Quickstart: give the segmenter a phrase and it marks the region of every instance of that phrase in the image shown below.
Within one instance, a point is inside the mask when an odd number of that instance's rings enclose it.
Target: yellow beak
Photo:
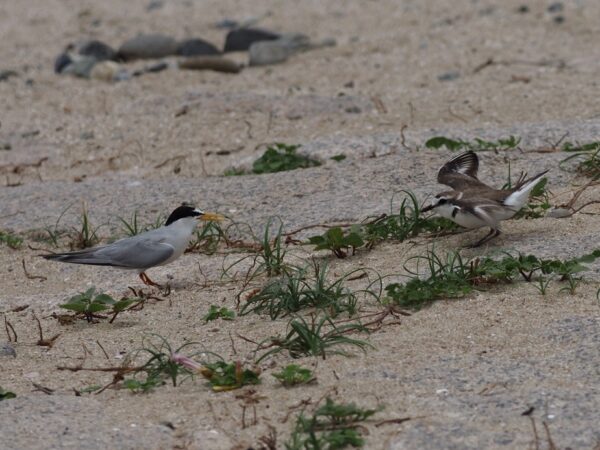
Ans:
[[[216,213],[205,212],[205,213],[198,217],[199,220],[208,221],[220,221],[224,220],[224,216],[221,215]]]

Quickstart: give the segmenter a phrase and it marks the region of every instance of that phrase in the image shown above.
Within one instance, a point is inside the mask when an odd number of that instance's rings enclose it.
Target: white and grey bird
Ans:
[[[68,263],[107,266],[123,269],[137,270],[142,281],[147,285],[161,287],[160,285],[152,281],[145,272],[152,267],[168,264],[180,257],[187,248],[199,220],[212,221],[217,221],[223,218],[217,214],[204,212],[191,206],[185,204],[176,208],[169,216],[163,226],[128,238],[121,239],[110,244],[80,251],[42,255],[46,259]]]
[[[531,192],[548,170],[542,172],[530,178],[523,172],[513,188],[507,189],[495,189],[480,181],[477,177],[479,162],[477,154],[472,151],[467,151],[445,163],[438,172],[437,181],[453,189],[436,195],[431,205],[424,208],[422,212],[433,211],[465,228],[472,229],[489,226],[491,230],[487,235],[469,247],[476,247],[500,235],[500,222],[512,218],[528,201]]]

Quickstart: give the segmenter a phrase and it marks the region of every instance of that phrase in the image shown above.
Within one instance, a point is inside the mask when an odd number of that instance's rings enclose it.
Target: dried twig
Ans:
[[[18,338],[18,337],[14,328],[11,323],[7,320],[6,316],[4,316],[5,327],[7,334],[8,338],[8,342],[17,342]],[[10,331],[12,331],[13,337],[11,337]]]
[[[42,281],[46,281],[47,279],[47,277],[39,275],[31,275],[27,270],[24,258],[22,258],[22,265],[25,275],[28,279],[38,279]]]
[[[34,318],[37,322],[39,334],[39,339],[36,344],[36,345],[45,347],[52,348],[55,342],[58,338],[60,336],[60,332],[51,338],[47,339],[43,339],[43,333],[41,323],[34,312],[33,316]]]
[[[99,347],[100,347],[106,358],[108,360],[110,359],[106,351],[99,341],[97,339],[96,342]]]

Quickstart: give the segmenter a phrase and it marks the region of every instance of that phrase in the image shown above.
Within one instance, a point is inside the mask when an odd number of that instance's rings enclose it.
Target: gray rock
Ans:
[[[279,34],[269,31],[257,28],[241,28],[230,31],[227,35],[224,48],[224,52],[241,51],[247,51],[253,43],[261,41],[268,41],[280,38]]]
[[[555,2],[550,5],[549,5],[547,9],[549,13],[554,13],[563,11],[564,7],[564,6],[562,2]]]
[[[177,54],[181,56],[185,56],[187,57],[191,56],[214,55],[218,55],[222,53],[216,46],[209,42],[199,38],[194,38],[181,41],[177,49]]]
[[[106,44],[98,40],[92,40],[86,42],[79,47],[78,52],[81,55],[91,57],[97,60],[97,61],[114,60],[116,59],[116,52],[113,48]]]
[[[195,57],[185,58],[179,62],[179,66],[181,69],[200,70],[211,70],[228,73],[239,73],[242,67],[234,61],[220,56],[197,56]]]
[[[9,343],[5,343],[1,345],[0,346],[0,357],[9,357],[11,356],[15,358],[17,357],[16,351],[13,346]]]
[[[283,34],[279,39],[268,41],[261,41],[253,43],[250,47],[249,52],[249,64],[253,66],[273,64],[284,62],[294,53],[322,47],[335,45],[335,39],[327,39],[317,42],[312,42],[309,37],[303,34],[295,33]]]
[[[122,44],[117,53],[118,58],[125,60],[160,58],[176,54],[178,46],[177,41],[169,36],[158,34],[143,34],[128,40]]]
[[[163,0],[151,0],[146,7],[146,10],[149,11],[160,9],[164,6],[164,4]]]

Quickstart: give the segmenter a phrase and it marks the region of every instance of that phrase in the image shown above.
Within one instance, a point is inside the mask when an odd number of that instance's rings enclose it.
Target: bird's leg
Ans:
[[[143,283],[149,286],[157,287],[157,288],[161,289],[164,287],[163,286],[151,280],[145,272],[141,272],[139,275],[139,276]]]
[[[467,248],[474,248],[478,247],[484,243],[500,235],[501,233],[499,229],[497,229],[491,228],[489,233],[480,240],[475,243],[471,245],[467,246]]]

